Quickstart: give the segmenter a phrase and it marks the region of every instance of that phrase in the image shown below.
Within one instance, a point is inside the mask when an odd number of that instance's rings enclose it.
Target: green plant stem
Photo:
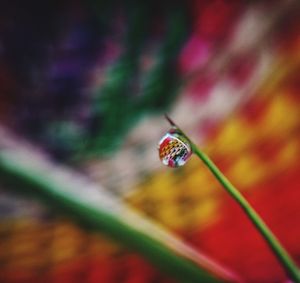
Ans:
[[[249,203],[244,197],[231,183],[206,154],[200,150],[180,128],[166,115],[165,116],[166,118],[171,125],[179,130],[189,141],[191,145],[192,151],[199,157],[229,194],[238,204],[244,211],[254,225],[265,240],[279,261],[289,277],[296,283],[300,283],[300,272],[297,266],[292,259],[288,253],[262,219],[256,212]]]
[[[207,155],[198,149],[196,145],[192,143],[192,149],[195,154],[199,157],[225,189],[233,198],[239,205],[244,211],[254,225],[266,241],[268,245],[274,253],[278,259],[288,275],[294,282],[300,282],[300,273],[296,265],[288,253],[262,219],[251,206],[247,200],[244,197],[230,182],[222,173]]]
[[[39,166],[38,159],[32,153],[27,162],[21,162],[11,153],[0,150],[0,181],[9,184],[10,188],[14,188],[29,196],[36,196],[55,209],[59,209],[78,220],[78,224],[86,228],[105,233],[123,244],[145,256],[149,261],[181,282],[193,283],[198,282],[216,283],[227,282],[241,282],[236,276],[226,269],[219,266],[211,261],[199,256],[192,259],[187,251],[180,250],[175,246],[171,247],[166,244],[163,239],[149,234],[149,230],[154,233],[153,226],[147,230],[143,227],[148,227],[146,219],[141,223],[140,217],[128,217],[128,212],[125,208],[118,210],[111,208],[112,204],[107,206],[97,200],[97,205],[90,203],[90,198],[86,197],[89,193],[86,187],[90,184],[81,183],[76,178],[76,174],[72,174],[73,178],[67,181],[55,178],[56,174],[59,174],[59,170],[51,166],[46,170],[43,162]],[[121,205],[116,202],[114,206]],[[85,194],[79,193],[86,190]],[[51,171],[57,170],[55,174]],[[78,185],[80,189],[78,192]]]

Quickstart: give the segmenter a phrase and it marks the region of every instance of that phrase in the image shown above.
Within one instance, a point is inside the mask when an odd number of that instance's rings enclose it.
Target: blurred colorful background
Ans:
[[[106,228],[93,230],[85,226],[78,216],[70,214],[67,205],[58,208],[55,202],[39,197],[39,191],[29,189],[22,180],[18,165],[21,160],[33,178],[38,177],[38,171],[57,179],[69,172],[59,183],[70,186],[67,196],[93,197],[88,184],[97,187],[96,206],[106,213],[114,212],[117,218],[134,228],[123,212],[128,210],[134,214],[141,226],[152,223],[146,230],[147,237],[154,238],[162,231],[178,241],[175,248],[168,246],[168,239],[157,238],[160,244],[185,256],[195,252],[200,269],[205,268],[206,257],[217,263],[215,270],[228,269],[241,279],[226,279],[231,282],[288,282],[287,276],[263,240],[238,206],[230,199],[207,169],[194,157],[183,167],[176,169],[167,168],[158,160],[157,143],[169,127],[163,115],[166,111],[184,131],[204,150],[250,202],[300,266],[300,109],[300,4],[297,0],[251,1],[240,0],[138,1],[133,0],[43,1],[3,1],[0,15],[0,283],[56,282],[153,283],[190,282],[172,274],[165,263],[156,264],[143,253],[144,248],[131,245],[135,240],[119,231],[113,237]],[[7,181],[6,163],[13,164],[10,170],[19,181],[17,185]],[[44,179],[41,184],[51,187],[51,181]]]

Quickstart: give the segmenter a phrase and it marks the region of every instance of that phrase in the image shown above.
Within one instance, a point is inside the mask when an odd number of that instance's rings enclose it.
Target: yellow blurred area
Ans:
[[[297,162],[300,155],[300,144],[299,137],[297,138],[289,139],[288,143],[286,143],[278,154],[278,165],[279,169],[285,168],[290,165]]]
[[[218,190],[214,190],[214,188],[218,187],[216,180],[212,180],[211,176],[207,175],[210,173],[203,167],[201,167],[201,163],[197,159],[198,165],[198,172],[194,170],[191,174],[187,174],[187,175],[183,183],[182,182],[182,187],[184,187],[184,190],[185,194],[194,199],[202,199],[212,194],[214,194],[218,193]]]
[[[227,171],[227,177],[241,190],[249,188],[256,183],[257,183],[267,176],[269,171],[263,163],[259,161],[257,157],[251,153],[245,153],[238,158],[235,163],[233,163],[229,171]]]
[[[53,229],[53,235],[54,239],[53,244],[53,251],[52,258],[55,262],[59,263],[61,261],[67,260],[72,258],[76,256],[77,254],[81,252],[81,249],[83,241],[83,235],[81,235],[80,231],[70,224],[66,223],[66,225],[55,225]]]
[[[54,220],[51,224],[28,219],[26,218],[12,221],[11,218],[8,222],[3,221],[0,226],[0,230],[2,237],[0,248],[0,260],[5,261],[5,269],[10,270],[15,270],[15,268],[34,269],[47,265],[49,260],[54,264],[59,264],[75,258],[97,255],[105,258],[119,252],[123,248],[114,241],[102,235],[84,232],[75,225],[66,220]],[[5,235],[11,235],[6,238]]]
[[[127,199],[129,203],[149,216],[173,230],[187,230],[195,226],[195,223],[204,225],[208,223],[212,223],[213,219],[217,217],[218,198],[208,196],[218,194],[222,191],[216,188],[219,186],[217,182],[210,173],[206,167],[202,166],[198,159],[194,158],[185,167],[185,178],[181,178],[180,182],[176,182],[176,175],[179,171],[160,172],[152,177],[151,181],[141,184],[136,190],[134,194],[130,195]]]
[[[160,172],[158,175],[151,179],[151,180],[146,186],[146,195],[147,193],[150,198],[151,194],[154,200],[161,201],[166,201],[170,202],[173,201],[176,196],[176,192],[178,189],[174,181],[174,177],[172,173],[170,172]]]
[[[269,106],[266,110],[263,120],[259,125],[258,129],[260,136],[265,136],[270,139],[275,138],[282,138],[294,129],[299,123],[299,115],[300,115],[298,106],[292,103],[288,98],[287,94],[283,93],[280,93],[273,97]]]
[[[217,154],[236,155],[242,151],[246,150],[252,143],[254,143],[257,138],[257,136],[253,128],[249,127],[243,120],[233,115],[230,119],[225,122],[216,139],[211,141],[210,148],[213,154]]]

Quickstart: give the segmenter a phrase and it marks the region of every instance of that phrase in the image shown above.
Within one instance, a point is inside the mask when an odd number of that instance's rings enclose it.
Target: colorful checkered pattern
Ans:
[[[173,129],[167,133],[161,140],[159,144],[159,157],[163,163],[164,164],[168,166],[173,167],[183,166],[187,161],[191,155],[192,153],[191,147],[189,143],[182,134],[177,131]]]

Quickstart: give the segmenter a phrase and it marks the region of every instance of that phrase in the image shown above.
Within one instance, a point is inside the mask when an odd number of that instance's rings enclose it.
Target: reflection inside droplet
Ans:
[[[192,154],[191,146],[189,142],[184,135],[180,133],[177,129],[172,129],[166,133],[162,138],[159,143],[159,147],[158,148],[159,152],[159,156],[163,164],[170,167],[175,168],[184,165],[188,161]]]

